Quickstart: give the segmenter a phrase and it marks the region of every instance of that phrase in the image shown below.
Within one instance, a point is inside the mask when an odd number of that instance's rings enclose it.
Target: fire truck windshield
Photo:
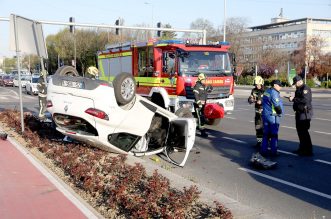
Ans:
[[[209,52],[203,51],[205,52],[197,51],[198,52],[192,51],[194,52],[186,52],[182,53],[179,57],[179,75],[190,75],[195,76],[199,74],[199,73],[203,73],[210,76],[231,76],[232,74],[230,61],[228,53],[222,52]]]

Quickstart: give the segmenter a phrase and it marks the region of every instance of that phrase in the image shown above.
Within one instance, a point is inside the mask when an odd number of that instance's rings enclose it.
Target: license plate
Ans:
[[[62,82],[62,86],[67,87],[82,89],[84,88],[84,83],[82,82],[71,81],[63,80]]]
[[[220,101],[216,99],[209,99],[208,98],[207,103],[218,103]]]

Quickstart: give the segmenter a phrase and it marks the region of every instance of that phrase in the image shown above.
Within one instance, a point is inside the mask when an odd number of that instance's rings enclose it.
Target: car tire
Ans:
[[[113,81],[113,85],[115,96],[117,103],[121,106],[125,105],[131,102],[134,98],[136,94],[136,84],[135,80],[131,74],[129,73],[122,73],[118,75],[117,75]]]
[[[186,118],[194,118],[194,117],[190,109],[188,108],[179,108],[175,113],[175,115],[179,116],[177,117]]]
[[[70,66],[61,66],[63,67],[58,68],[56,72],[55,71],[55,75],[66,76],[79,76],[79,73],[78,72],[74,67]]]

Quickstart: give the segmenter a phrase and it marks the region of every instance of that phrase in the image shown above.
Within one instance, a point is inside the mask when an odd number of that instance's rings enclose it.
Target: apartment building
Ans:
[[[242,63],[255,63],[261,57],[261,51],[270,48],[290,54],[294,51],[303,47],[307,42],[310,37],[316,36],[323,39],[324,43],[322,50],[324,54],[331,53],[331,19],[325,19],[305,18],[293,20],[289,20],[283,17],[281,13],[278,17],[271,19],[271,23],[263,25],[250,27],[248,32],[243,33],[241,40],[241,47],[242,55],[240,59]]]

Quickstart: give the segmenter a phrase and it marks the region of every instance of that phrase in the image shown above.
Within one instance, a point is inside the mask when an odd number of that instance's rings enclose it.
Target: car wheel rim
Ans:
[[[124,80],[121,85],[121,96],[126,100],[132,99],[131,98],[134,94],[134,81],[132,79],[128,78]]]

